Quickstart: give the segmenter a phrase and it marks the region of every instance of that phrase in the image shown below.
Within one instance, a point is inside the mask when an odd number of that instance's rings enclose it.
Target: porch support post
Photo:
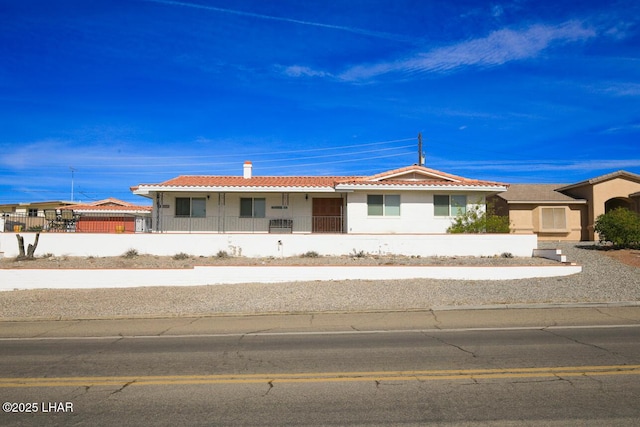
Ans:
[[[218,233],[224,233],[226,232],[225,227],[225,193],[218,193]]]

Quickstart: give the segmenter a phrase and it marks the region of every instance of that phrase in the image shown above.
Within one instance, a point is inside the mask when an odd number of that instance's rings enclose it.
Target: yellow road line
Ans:
[[[238,374],[216,375],[170,375],[166,376],[68,377],[46,378],[0,378],[0,388],[59,387],[107,386],[140,385],[181,385],[204,384],[246,384],[269,383],[308,383],[331,382],[401,381],[425,381],[442,380],[535,378],[591,376],[640,375],[640,365],[612,365],[608,366],[580,366],[558,367],[490,369],[442,370],[388,371],[296,373],[274,374]]]

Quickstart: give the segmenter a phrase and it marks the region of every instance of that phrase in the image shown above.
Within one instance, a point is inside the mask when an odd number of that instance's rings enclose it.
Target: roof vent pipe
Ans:
[[[252,165],[251,161],[245,161],[243,167],[243,176],[245,179],[249,179],[252,178]]]

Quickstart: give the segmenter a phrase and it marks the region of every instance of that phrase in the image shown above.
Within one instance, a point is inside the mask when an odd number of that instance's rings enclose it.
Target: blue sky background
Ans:
[[[254,161],[254,175],[366,175],[417,163],[417,133],[423,133],[426,166],[463,176],[507,182],[572,183],[621,169],[640,174],[640,4],[636,1],[527,1],[329,0],[317,1],[259,0],[165,1],[161,0],[59,1],[0,1],[0,203],[70,199],[73,168],[74,199],[86,202],[111,197],[145,203],[145,199],[130,194],[129,186],[159,182],[181,174],[241,175],[244,160]]]

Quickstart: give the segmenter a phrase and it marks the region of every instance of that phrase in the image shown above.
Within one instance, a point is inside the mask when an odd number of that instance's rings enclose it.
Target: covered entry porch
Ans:
[[[217,233],[264,233],[268,234],[297,233],[343,233],[346,228],[346,196],[336,196],[336,194],[290,193],[234,193],[200,194],[196,193],[184,194],[161,193],[157,196],[152,219],[152,231],[158,232]]]

